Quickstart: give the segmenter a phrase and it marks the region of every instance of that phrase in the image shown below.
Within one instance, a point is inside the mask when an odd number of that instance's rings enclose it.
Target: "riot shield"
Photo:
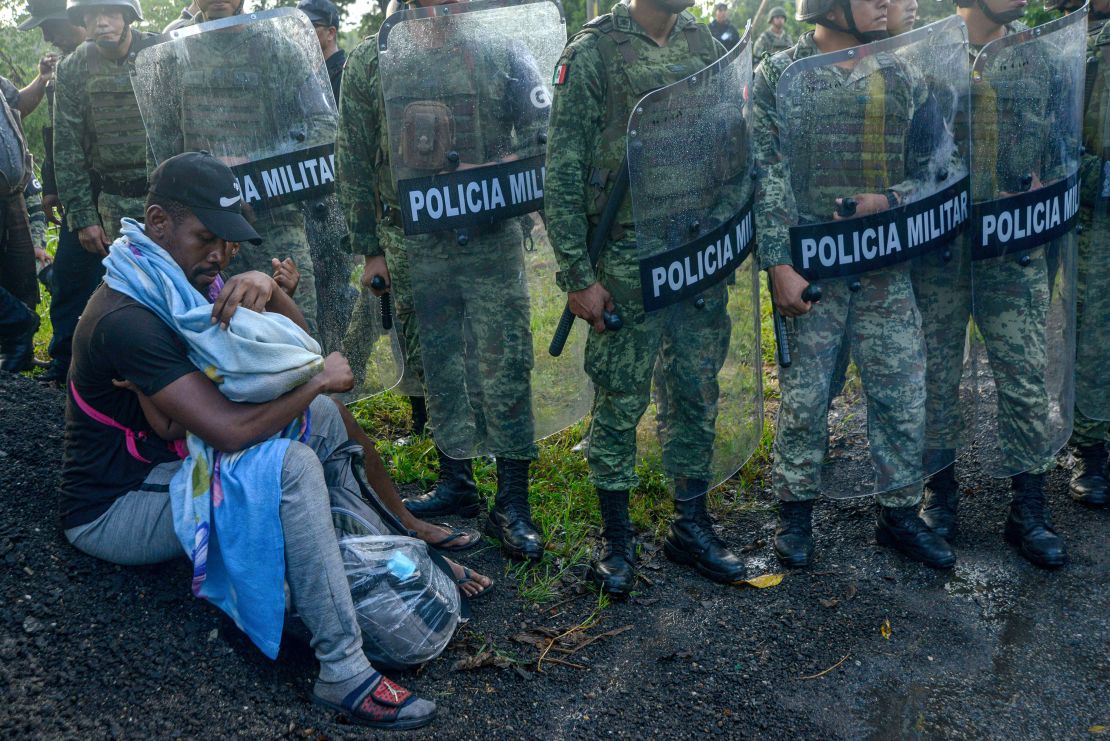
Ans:
[[[969,335],[969,363],[978,398],[975,437],[984,468],[993,476],[1004,477],[1048,468],[1071,434],[1074,404],[1076,222],[1079,208],[1078,172],[1085,70],[1086,13],[1085,9],[1041,26],[1001,38],[985,46],[975,60],[972,73],[972,227],[968,232],[972,262],[972,309],[974,324]]]
[[[763,421],[757,268],[753,253],[755,181],[750,131],[750,90],[753,76],[749,34],[713,65],[645,96],[632,111],[627,130],[627,152],[645,322],[660,330],[651,402],[638,427],[637,449],[642,460],[652,466],[659,463],[670,481],[678,477],[706,480],[710,488],[733,476],[758,447]]]
[[[969,283],[969,268],[957,245],[969,219],[968,108],[969,66],[966,27],[954,16],[892,38],[841,51],[802,58],[785,69],[777,83],[778,140],[789,182],[790,251],[794,269],[822,291],[809,313],[782,323],[793,365],[779,369],[784,396],[779,416],[779,444],[807,461],[823,455],[821,471],[803,474],[807,483],[836,498],[888,492],[913,485],[946,464],[927,454],[926,420],[938,427],[926,410],[959,411],[959,383],[967,319],[948,315],[949,292]],[[926,386],[940,388],[953,379],[955,388],[926,402]],[[946,435],[960,437],[960,426],[949,416]],[[945,334],[956,342],[937,342]]]
[[[492,0],[405,10],[388,17],[379,34],[379,63],[389,139],[391,175],[395,180],[409,272],[430,422],[437,445],[452,458],[468,458],[486,454],[525,455],[533,442],[568,426],[587,414],[591,399],[583,366],[584,328],[578,328],[567,351],[557,359],[545,352],[543,342],[557,323],[566,300],[555,283],[556,261],[541,217],[546,131],[551,99],[549,76],[565,43],[565,22],[560,5],[552,0]]]
[[[1085,228],[1078,239],[1077,291],[1076,410],[1087,418],[1095,420],[1110,420],[1110,375],[1103,366],[1107,356],[1106,348],[1110,343],[1110,113],[1107,81],[1110,72],[1105,45],[1098,48],[1097,74],[1088,83],[1084,136],[1085,156],[1096,163],[1097,173],[1096,186],[1091,193],[1084,188],[1081,196],[1082,206],[1081,217],[1085,217]]]
[[[331,338],[351,334],[333,325],[349,311],[353,297],[345,284],[319,298],[309,235],[323,244],[337,244],[345,232],[336,200],[334,149],[338,114],[320,47],[307,16],[293,8],[282,8],[183,27],[172,32],[168,41],[141,51],[134,64],[133,83],[154,164],[183,151],[209,151],[231,166],[237,177],[245,212],[263,239],[262,246],[243,245],[226,269],[229,275],[251,269],[271,274],[271,258],[293,258],[301,277],[294,294],[312,333],[319,341],[321,323],[327,323]],[[389,331],[359,334],[361,365],[352,364],[359,384],[349,398],[360,398],[396,385],[402,372]],[[366,309],[378,312],[377,298]]]

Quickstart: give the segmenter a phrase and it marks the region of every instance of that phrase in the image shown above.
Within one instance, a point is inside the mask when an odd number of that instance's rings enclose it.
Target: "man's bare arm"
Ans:
[[[222,452],[237,452],[266,439],[280,431],[294,419],[303,413],[316,396],[323,393],[342,393],[353,388],[353,375],[345,358],[337,352],[325,358],[324,370],[301,386],[270,402],[258,404],[232,402],[222,395],[214,383],[199,371],[181,377],[150,397],[158,410]]]

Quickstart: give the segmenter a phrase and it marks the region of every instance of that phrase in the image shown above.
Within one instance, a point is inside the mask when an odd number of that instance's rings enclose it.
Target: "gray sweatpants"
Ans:
[[[362,649],[362,641],[330,514],[333,501],[345,507],[362,500],[350,469],[351,450],[342,420],[331,398],[322,396],[311,402],[311,434],[306,444],[291,442],[282,465],[282,491],[279,511],[284,537],[287,581],[295,608],[312,635],[312,646],[321,665],[320,678],[327,682],[338,682],[353,677],[371,666]],[[127,565],[157,563],[186,554],[175,534],[167,486],[181,464],[176,462],[156,466],[139,488],[116,500],[108,511],[91,523],[66,530],[65,535],[78,550],[107,561]]]

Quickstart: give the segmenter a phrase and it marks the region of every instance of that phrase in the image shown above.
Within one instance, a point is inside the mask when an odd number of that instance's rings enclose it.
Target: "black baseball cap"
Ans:
[[[322,25],[328,27],[339,27],[339,13],[337,7],[329,0],[299,0],[296,7],[307,15],[311,22],[315,25]]]
[[[262,239],[242,214],[243,200],[239,182],[228,166],[207,152],[186,152],[164,160],[152,173],[149,180],[149,192],[176,201],[188,207],[213,234],[227,241],[261,244]]]
[[[69,22],[66,12],[66,0],[29,0],[26,10],[31,16],[18,26],[18,30],[23,31],[32,30],[48,20],[64,20]]]

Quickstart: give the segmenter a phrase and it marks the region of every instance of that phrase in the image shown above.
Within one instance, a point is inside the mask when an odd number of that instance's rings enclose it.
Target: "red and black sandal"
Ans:
[[[313,695],[314,703],[342,713],[358,724],[376,728],[395,730],[406,730],[420,728],[430,723],[436,716],[437,710],[434,702],[416,697],[412,692],[402,687],[379,673],[376,673],[347,695],[341,703],[334,703]]]

